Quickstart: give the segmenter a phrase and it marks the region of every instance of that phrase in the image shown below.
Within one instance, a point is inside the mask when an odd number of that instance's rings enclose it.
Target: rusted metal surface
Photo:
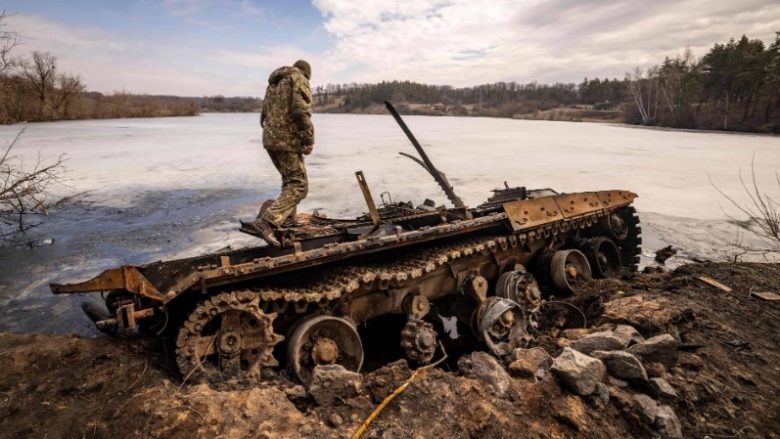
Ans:
[[[576,217],[576,216],[602,209],[604,205],[598,197],[596,193],[592,192],[582,192],[584,193],[564,194],[555,197],[556,202],[562,215],[566,218]]]
[[[360,188],[367,206],[372,222],[375,227],[379,226],[381,222],[381,219],[372,196],[368,185],[365,179],[364,175],[362,171],[359,171],[355,173]]]
[[[304,319],[293,332],[288,343],[287,355],[293,371],[301,382],[306,384],[310,381],[315,367],[319,365],[339,364],[349,370],[360,371],[364,359],[362,343],[354,325],[346,319],[333,316],[317,315]]]
[[[434,165],[416,138],[390,102],[385,101],[386,107],[401,128],[420,156],[421,160],[421,166],[428,171],[437,183],[445,193],[450,202],[456,207],[462,208],[466,206],[461,199],[455,194],[454,189],[447,179],[444,173],[438,170]]]
[[[134,266],[123,266],[119,268],[106,270],[94,278],[84,282],[68,284],[51,284],[50,287],[54,294],[76,293],[81,292],[114,291],[120,290],[136,294],[156,300],[164,302],[165,298],[151,282]]]
[[[178,279],[162,294],[134,267],[127,266],[120,269],[107,270],[95,278],[81,283],[65,285],[52,285],[52,290],[56,293],[99,291],[122,289],[166,302],[193,287],[204,286],[208,288],[262,278],[346,259],[438,240],[490,230],[498,231],[505,230],[508,224],[515,232],[532,232],[544,225],[546,230],[540,230],[539,237],[551,233],[552,226],[558,224],[565,231],[571,224],[562,224],[565,218],[558,207],[556,197],[565,197],[570,200],[579,194],[565,195],[504,203],[503,208],[507,213],[495,212],[481,217],[385,236],[381,236],[355,241],[330,244],[296,254],[292,253],[274,257],[270,256],[256,258],[247,262],[222,265],[195,270]],[[610,191],[594,193],[601,199],[609,197],[615,205],[616,193],[620,194],[621,206],[630,203],[634,198],[626,195],[631,192]],[[585,217],[603,215],[602,208],[585,211],[578,206],[578,216]],[[266,247],[262,247],[257,252],[261,257]],[[221,256],[220,263],[228,260]],[[537,233],[530,233],[533,238]]]
[[[507,215],[511,226],[514,231],[519,231],[533,228],[543,224],[550,224],[554,222],[562,220],[564,217],[559,209],[558,205],[552,197],[529,200],[521,200],[504,203],[503,208]]]
[[[629,191],[616,190],[595,192],[605,208],[610,208],[631,203],[638,196],[634,193]]]

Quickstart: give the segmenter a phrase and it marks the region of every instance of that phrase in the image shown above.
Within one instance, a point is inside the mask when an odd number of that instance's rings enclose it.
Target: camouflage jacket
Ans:
[[[301,152],[303,145],[310,145],[314,143],[314,130],[311,120],[311,108],[312,96],[308,80],[304,75],[302,71],[294,67],[281,67],[273,72],[269,78],[261,115],[261,125],[263,129],[263,144],[266,149],[295,152]]]

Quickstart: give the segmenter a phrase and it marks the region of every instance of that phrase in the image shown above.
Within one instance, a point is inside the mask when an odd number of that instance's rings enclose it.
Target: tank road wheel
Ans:
[[[273,347],[285,338],[275,333],[272,325],[277,313],[266,314],[262,311],[258,296],[250,292],[231,292],[217,295],[200,303],[192,312],[180,330],[177,339],[177,361],[179,369],[186,380],[216,383],[233,379],[250,382],[259,381],[261,374],[261,367],[278,367],[278,362],[273,356]]]
[[[541,304],[541,293],[538,284],[532,275],[526,271],[524,267],[518,266],[517,270],[505,272],[499,276],[496,282],[496,296],[506,298],[512,300],[521,306],[525,310],[534,310]]]
[[[436,349],[438,336],[432,324],[423,320],[411,317],[407,322],[401,333],[401,345],[407,358],[417,364],[420,365],[428,364],[433,359]]]
[[[620,250],[616,244],[611,239],[604,237],[597,237],[586,241],[583,248],[591,268],[593,276],[599,278],[605,278],[618,277],[622,267]]]
[[[481,340],[491,351],[496,356],[501,357],[509,354],[514,348],[526,346],[532,338],[527,332],[528,321],[520,307],[517,303],[509,299],[492,296],[479,305],[475,311],[473,319],[473,327],[477,335]]]
[[[612,212],[600,221],[610,238],[621,241],[627,238],[629,234],[629,228],[624,218],[617,212]]]
[[[576,293],[578,284],[584,281],[590,280],[592,276],[591,268],[585,255],[578,250],[571,249],[555,251],[550,261],[551,278],[554,286],[560,290]]]
[[[295,328],[289,339],[287,350],[287,358],[293,371],[301,382],[308,385],[311,380],[314,369],[317,365],[323,365],[338,364],[349,370],[357,372],[361,369],[364,357],[362,343],[354,325],[345,319],[333,316],[323,315],[307,317]]]

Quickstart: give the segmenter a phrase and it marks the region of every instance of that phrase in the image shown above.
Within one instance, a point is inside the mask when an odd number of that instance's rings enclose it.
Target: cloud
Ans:
[[[208,1],[206,0],[161,0],[160,3],[163,8],[170,14],[178,16],[189,17],[200,14],[207,7]]]
[[[248,0],[241,0],[240,5],[240,9],[242,14],[250,16],[258,16],[264,13],[263,9],[255,5],[252,1]]]
[[[108,93],[119,91],[154,94],[166,94],[192,96],[224,94],[258,96],[263,94],[268,73],[284,60],[288,64],[307,53],[292,46],[275,46],[259,47],[254,51],[239,52],[195,44],[188,46],[144,40],[129,40],[99,28],[69,26],[37,16],[19,14],[9,18],[9,29],[19,30],[24,37],[24,45],[17,47],[16,55],[25,56],[34,51],[48,51],[58,57],[58,70],[80,75],[90,90]]]
[[[773,0],[712,1],[708,0],[424,0],[363,0],[358,7],[351,0],[312,0],[322,16],[322,24],[290,20],[301,6],[265,10],[252,0],[151,0],[138,22],[152,16],[166,27],[154,35],[141,28],[131,36],[119,34],[96,23],[92,26],[69,25],[41,16],[20,14],[8,18],[8,28],[20,31],[27,38],[17,54],[26,54],[34,50],[48,51],[59,57],[59,69],[81,75],[89,89],[104,92],[119,90],[157,94],[200,95],[263,95],[267,76],[273,69],[303,57],[313,64],[313,86],[329,83],[370,82],[395,79],[463,86],[499,81],[573,82],[586,77],[620,77],[637,66],[648,67],[689,47],[700,57],[714,44],[743,34],[769,42],[780,27],[780,2]]]
[[[738,2],[715,2],[700,0],[658,0],[651,2],[628,0],[539,0],[529,1],[487,0],[476,2],[469,0],[368,0],[358,9],[349,0],[313,0],[325,18],[324,28],[337,42],[325,58],[328,63],[342,66],[342,70],[333,72],[349,81],[372,82],[384,79],[409,79],[424,82],[466,85],[507,80],[548,82],[581,80],[585,76],[621,76],[637,65],[646,66],[660,62],[666,56],[674,56],[690,46],[700,57],[713,44],[744,33],[754,38],[771,39],[780,27],[780,4],[773,0],[745,0]]]

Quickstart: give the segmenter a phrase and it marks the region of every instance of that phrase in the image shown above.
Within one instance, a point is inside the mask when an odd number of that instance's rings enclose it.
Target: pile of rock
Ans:
[[[473,352],[460,358],[458,362],[459,374],[482,382],[489,393],[499,398],[513,400],[519,396],[510,376],[548,383],[556,379],[562,388],[572,392],[556,402],[552,415],[557,419],[578,429],[587,422],[587,411],[583,402],[598,406],[612,402],[628,416],[644,423],[659,436],[669,438],[682,438],[681,424],[672,406],[678,399],[678,393],[668,380],[677,377],[668,373],[679,366],[691,369],[698,357],[685,352],[678,353],[677,337],[665,332],[646,339],[633,325],[608,323],[597,328],[583,329],[568,329],[560,332],[557,342],[562,351],[555,359],[544,348],[516,349],[502,363],[493,356],[484,352]],[[406,379],[412,373],[405,361],[399,361],[373,373],[370,386],[365,384],[360,374],[346,370],[340,366],[316,366],[308,389],[298,386],[290,388],[288,396],[291,400],[308,397],[319,406],[332,408],[332,412],[325,417],[325,423],[332,427],[340,427],[347,414],[338,412],[338,408],[348,402],[353,406],[356,399],[378,403]],[[664,326],[655,322],[654,327]]]
[[[585,334],[575,333],[562,334],[577,337],[573,340],[560,339],[558,343],[564,347],[562,353],[552,361],[550,369],[564,386],[576,394],[583,396],[597,394],[608,399],[611,395],[620,399],[624,408],[635,410],[641,419],[665,437],[675,438],[682,437],[680,422],[671,406],[659,402],[645,393],[649,393],[660,400],[671,401],[677,398],[677,393],[665,378],[666,372],[678,362],[677,340],[671,334],[662,334],[646,339],[633,327],[628,325],[618,325],[613,328]]]

